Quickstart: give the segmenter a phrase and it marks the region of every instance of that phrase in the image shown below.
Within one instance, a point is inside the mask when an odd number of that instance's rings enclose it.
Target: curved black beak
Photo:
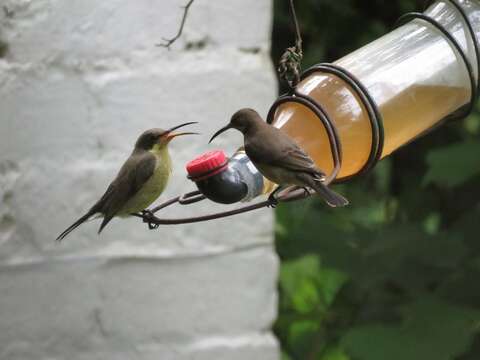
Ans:
[[[222,128],[215,133],[209,141],[210,144],[214,139],[215,138],[222,133],[232,128],[232,126],[233,125],[229,124],[228,125]]]
[[[169,133],[179,128],[189,125],[193,124],[197,124],[199,122],[188,122],[171,128],[166,131],[168,133]]]

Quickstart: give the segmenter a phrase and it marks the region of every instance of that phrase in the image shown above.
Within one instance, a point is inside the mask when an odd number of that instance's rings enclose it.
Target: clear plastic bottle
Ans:
[[[421,19],[416,19],[400,27],[388,34],[339,60],[334,63],[349,71],[365,86],[375,101],[382,115],[385,132],[385,142],[382,158],[409,142],[470,101],[471,92],[470,81],[465,64],[455,48],[440,31]],[[327,112],[337,128],[342,145],[343,161],[338,178],[346,177],[357,173],[364,165],[371,152],[372,132],[367,112],[355,92],[342,80],[334,75],[319,72],[312,74],[298,84],[297,90],[315,99]],[[297,142],[314,160],[319,168],[329,174],[334,167],[327,134],[321,122],[309,109],[300,104],[288,102],[278,108],[274,117],[273,125],[285,132]],[[468,15],[478,38],[472,39],[464,20],[456,8],[449,1],[435,1],[425,13],[440,22],[460,43],[472,65],[478,79],[477,61],[473,41],[480,39],[480,2],[464,0],[460,2]],[[258,195],[271,192],[274,186],[265,178],[263,189],[242,199],[247,200]],[[251,172],[248,165],[237,166],[239,174]],[[247,156],[240,150],[233,158],[237,159]]]

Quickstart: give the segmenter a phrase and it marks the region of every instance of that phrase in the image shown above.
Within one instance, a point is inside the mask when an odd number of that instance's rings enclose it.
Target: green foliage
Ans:
[[[480,210],[480,117],[478,111],[465,120],[449,123],[397,152],[391,157],[382,161],[370,175],[335,188],[351,200],[352,205],[345,209],[330,209],[316,199],[279,206],[277,210],[277,248],[282,261],[280,277],[280,309],[275,331],[281,342],[284,360],[480,360],[480,285],[480,237],[478,233]],[[334,60],[386,32],[401,13],[422,8],[423,1],[406,1],[301,0],[296,2],[305,42],[305,67],[317,62]],[[288,2],[276,0],[273,59],[277,59],[282,50],[294,42],[288,16]]]
[[[470,345],[477,325],[480,318],[480,311],[458,307],[442,302],[435,298],[423,297],[421,296],[403,310],[403,322],[394,325],[390,324],[366,325],[355,327],[349,330],[342,339],[342,346],[356,358],[374,360],[402,360],[406,359],[415,360],[433,359],[438,360],[448,360],[462,354]]]
[[[471,179],[471,178],[480,174],[480,141],[471,141],[467,142],[461,142],[430,151],[427,157],[427,162],[429,169],[424,179],[424,184],[434,183],[442,186],[453,187],[460,185]]]
[[[287,262],[282,266],[280,276],[280,286],[283,295],[281,301],[281,311],[288,315],[288,321],[292,323],[288,328],[285,340],[291,348],[294,353],[299,353],[309,342],[313,341],[315,336],[320,329],[320,323],[327,313],[339,290],[347,280],[347,276],[343,273],[335,270],[322,267],[320,263],[320,259],[314,255],[310,255],[298,259]]]
[[[346,281],[347,277],[343,273],[330,269],[320,267],[320,262],[317,256],[310,255],[287,263],[281,268],[280,285],[285,295],[284,299],[288,307],[300,314],[306,314],[314,312],[322,315],[326,311],[333,301],[337,293]]]

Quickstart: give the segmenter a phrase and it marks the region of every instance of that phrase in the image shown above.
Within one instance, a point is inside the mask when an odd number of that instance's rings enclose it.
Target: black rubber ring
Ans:
[[[294,90],[291,95],[284,95],[278,98],[272,105],[267,116],[267,123],[271,124],[273,122],[276,111],[280,105],[289,102],[296,102],[306,107],[314,113],[319,118],[326,130],[330,145],[334,167],[332,174],[329,175],[325,183],[329,183],[335,180],[341,168],[342,162],[342,156],[343,156],[341,143],[337,129],[326,112],[315,100],[308,96],[299,93]]]
[[[408,21],[418,19],[425,21],[432,25],[444,35],[450,42],[455,48],[460,55],[465,64],[470,81],[471,89],[471,98],[469,103],[465,111],[454,117],[459,119],[467,117],[473,111],[477,98],[477,82],[474,75],[473,68],[467,56],[461,47],[458,41],[445,29],[443,25],[431,17],[422,13],[412,12],[414,13],[408,13],[403,16],[398,20],[397,24],[402,24]]]
[[[477,39],[477,35],[464,8],[455,0],[444,0],[452,4],[462,16],[466,24],[471,36],[475,52],[477,63],[477,99],[480,94],[480,50]]]
[[[372,140],[371,149],[368,160],[360,170],[355,174],[338,180],[342,182],[346,181],[354,177],[368,173],[378,162],[380,160],[383,153],[385,135],[382,116],[375,101],[361,81],[350,72],[338,65],[333,64],[321,63],[310,68],[301,76],[304,78],[317,71],[333,74],[348,84],[349,87],[358,95],[368,114],[372,132]]]

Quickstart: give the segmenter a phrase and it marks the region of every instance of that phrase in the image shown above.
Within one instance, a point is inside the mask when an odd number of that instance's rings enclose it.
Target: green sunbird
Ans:
[[[104,217],[98,232],[99,234],[114,216],[125,217],[144,210],[156,200],[166,188],[172,169],[168,146],[171,140],[178,136],[196,134],[191,132],[174,133],[173,131],[181,127],[197,123],[190,122],[173,127],[168,130],[156,128],[145,131],[138,139],[130,156],[124,163],[116,177],[111,183],[104,194],[91,208],[88,212],[75,222],[56,238],[59,242],[80,225],[94,216]]]

